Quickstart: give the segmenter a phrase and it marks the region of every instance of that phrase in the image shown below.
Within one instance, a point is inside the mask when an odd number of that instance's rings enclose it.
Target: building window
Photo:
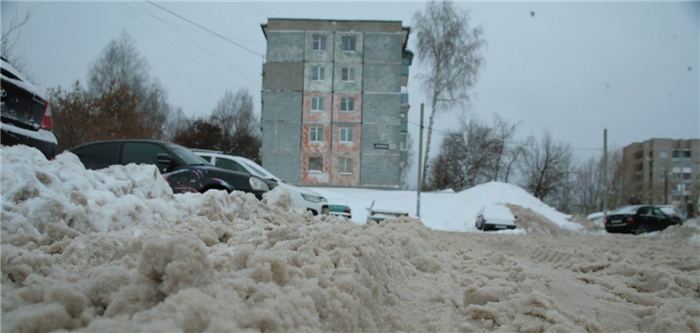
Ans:
[[[683,153],[683,157],[686,158],[691,158],[691,151],[689,150],[684,150]]]
[[[354,98],[352,97],[342,97],[341,100],[340,111],[343,112],[354,112]]]
[[[316,51],[326,51],[326,36],[313,36],[313,50]]]
[[[680,151],[676,150],[675,149],[672,153],[672,155],[675,159],[676,158],[680,157]]]
[[[309,157],[308,164],[308,172],[311,173],[322,173],[323,171],[323,157]]]
[[[321,127],[310,127],[309,130],[309,142],[323,142],[323,135],[324,129],[321,125]]]
[[[341,39],[341,50],[344,51],[355,51],[356,49],[356,37],[348,36],[343,36]]]
[[[311,99],[311,111],[314,112],[324,112],[325,102],[325,97],[321,96],[312,96]]]
[[[355,68],[342,68],[341,81],[346,82],[354,82],[355,80]]]
[[[341,157],[340,159],[339,157],[339,173],[342,174],[352,174],[353,172],[353,160],[350,158],[345,158]]]
[[[315,66],[313,67],[312,68],[312,81],[324,81],[325,79],[325,67]]]
[[[341,128],[340,129],[340,143],[353,143],[354,141],[354,128],[352,127],[343,127]]]
[[[659,157],[662,158],[668,158],[668,153],[665,151],[663,151],[659,153]]]
[[[407,133],[401,133],[401,137],[400,148],[401,151],[406,151],[408,150],[407,145],[407,137],[408,137]]]

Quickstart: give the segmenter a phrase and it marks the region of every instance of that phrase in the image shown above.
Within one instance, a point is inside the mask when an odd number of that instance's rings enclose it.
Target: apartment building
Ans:
[[[632,175],[631,180],[632,192],[637,194],[643,203],[656,204],[672,204],[686,210],[691,214],[697,210],[696,205],[700,196],[700,139],[681,140],[665,139],[652,139],[639,143],[633,143],[623,148],[623,158],[631,164]]]
[[[289,183],[311,186],[334,186],[392,188],[400,188],[400,168],[407,162],[406,139],[409,104],[406,89],[413,54],[406,49],[410,28],[402,26],[401,21],[282,19],[271,18],[261,26],[268,44],[263,71],[261,128],[263,133],[262,162],[264,167]]]

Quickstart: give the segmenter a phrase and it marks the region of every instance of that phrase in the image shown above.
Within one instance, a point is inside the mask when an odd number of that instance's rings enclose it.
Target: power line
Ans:
[[[130,16],[131,16],[153,33],[160,38],[182,53],[195,62],[198,60],[196,59],[185,51],[181,49],[176,45],[158,33],[149,26],[143,22],[137,17],[133,15],[124,9],[125,8],[119,8]],[[232,84],[232,83],[222,77],[218,75],[218,73],[212,71],[208,68],[200,63],[200,67],[201,66],[208,70],[214,75],[218,77],[227,83]],[[131,10],[139,11],[137,9],[129,6],[125,3],[118,2],[115,4],[121,5]]]
[[[147,0],[148,3],[161,9],[177,17],[190,23],[191,24],[196,26],[203,30],[208,32],[213,35],[222,39],[247,51],[255,55],[262,57],[263,55],[256,52],[230,39],[211,30],[176,13],[153,2],[154,1]]]
[[[218,60],[223,64],[230,68],[237,73],[257,85],[261,84],[248,76],[236,68],[232,66],[207,49],[178,30],[170,25],[171,24],[148,10],[148,9],[144,8],[148,14],[164,23],[173,30],[208,54]],[[142,6],[141,3],[137,5]]]

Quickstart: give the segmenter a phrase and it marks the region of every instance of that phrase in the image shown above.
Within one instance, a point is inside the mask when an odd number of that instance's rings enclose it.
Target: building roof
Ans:
[[[339,31],[370,32],[403,33],[404,39],[402,49],[406,48],[411,27],[406,26],[402,26],[402,21],[394,20],[362,20],[332,19],[316,19],[294,18],[269,18],[267,23],[261,24],[261,28],[266,39],[268,30],[303,31]]]

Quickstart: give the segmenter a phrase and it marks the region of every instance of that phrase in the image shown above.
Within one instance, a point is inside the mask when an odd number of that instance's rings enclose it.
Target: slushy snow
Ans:
[[[318,190],[346,199],[353,209],[353,222],[341,217],[315,217],[292,206],[290,197],[280,188],[270,192],[262,201],[242,192],[209,191],[203,194],[174,194],[154,166],[139,165],[115,166],[99,171],[86,170],[74,154],[64,153],[49,162],[36,149],[20,146],[2,148],[2,332],[88,331],[93,332],[301,332],[324,331],[353,332],[490,332],[617,332],[621,331],[700,332],[700,264],[697,220],[642,237],[604,234],[600,229],[557,212],[511,184],[490,183],[459,193],[424,193],[420,220],[406,217],[365,225],[361,212],[373,199],[399,204],[414,216],[415,193],[342,189]],[[474,215],[482,205],[493,203],[508,205],[518,217],[518,234],[472,232]]]

